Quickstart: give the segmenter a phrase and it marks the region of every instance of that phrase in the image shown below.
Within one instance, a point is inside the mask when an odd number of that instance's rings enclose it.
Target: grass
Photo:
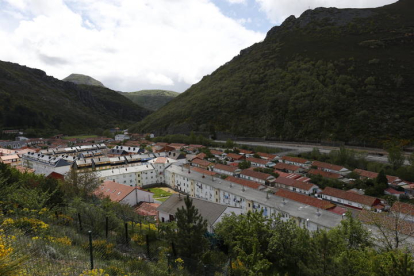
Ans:
[[[63,137],[64,140],[67,140],[75,138],[80,139],[95,138],[99,136],[96,135],[79,135],[75,136],[71,136]]]
[[[172,194],[159,188],[151,188],[148,190],[154,194],[153,198],[159,201],[163,202],[169,198]]]

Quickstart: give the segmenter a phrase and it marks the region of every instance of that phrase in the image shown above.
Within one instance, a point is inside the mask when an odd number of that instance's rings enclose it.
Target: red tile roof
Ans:
[[[191,163],[206,167],[211,165],[212,163],[206,160],[203,160],[196,158],[192,160]]]
[[[154,162],[156,164],[163,164],[167,163],[168,159],[169,158],[163,157],[159,157],[155,159]]]
[[[375,179],[378,175],[378,173],[364,170],[360,169],[355,169],[354,172],[363,177],[371,179]],[[393,182],[401,180],[397,177],[388,175],[386,176],[389,183],[393,183]]]
[[[316,186],[317,185],[308,182],[304,182],[289,178],[281,177],[279,176],[276,180],[275,182],[280,184],[293,187],[307,191],[311,190],[312,188]]]
[[[230,158],[236,160],[240,160],[244,159],[244,156],[242,155],[237,154],[233,153],[228,153],[227,156],[227,158]]]
[[[317,166],[315,167],[322,168],[337,171],[339,171],[343,169],[347,169],[345,167],[332,164],[318,161],[313,161],[312,164],[312,166]]]
[[[275,154],[271,154],[267,153],[257,152],[257,156],[258,155],[263,158],[265,158],[269,160],[272,160],[276,158],[277,156]]]
[[[369,206],[373,206],[379,203],[381,201],[377,198],[373,197],[364,195],[360,195],[356,193],[341,190],[330,187],[326,187],[321,194],[332,196],[338,198],[347,200],[353,202],[359,203],[363,205]]]
[[[333,208],[337,205],[331,203],[331,202],[324,200],[317,199],[317,198],[302,194],[283,189],[279,189],[275,194],[275,195],[289,199],[308,205],[325,210]]]
[[[121,201],[128,195],[137,188],[133,187],[132,187],[115,182],[111,181],[106,181],[98,187],[95,191],[94,194],[101,197],[108,197],[112,200],[110,201],[114,201],[118,202]]]
[[[161,204],[154,203],[142,202],[139,206],[135,208],[135,212],[140,215],[143,216],[157,216],[158,213],[157,208]]]
[[[19,171],[19,172],[24,173],[34,173],[35,171],[35,170],[30,168],[19,166],[18,166],[13,167]]]
[[[207,175],[214,176],[218,174],[215,172],[200,168],[196,167],[191,167],[191,170],[201,173],[205,175]]]
[[[215,150],[211,149],[213,150],[210,150],[210,153],[214,155],[221,155],[224,153],[221,151]]]
[[[234,172],[239,168],[232,166],[231,166],[220,164],[215,164],[215,168],[221,170],[231,172],[233,173]]]
[[[253,178],[255,178],[266,181],[269,177],[272,177],[272,175],[256,171],[247,169],[244,170],[240,172],[241,175],[249,176]]]
[[[269,160],[262,159],[250,157],[245,160],[252,162],[253,163],[255,163],[265,165],[270,162],[269,161]]]
[[[359,213],[358,217],[361,221],[368,224],[379,225],[392,231],[392,232],[397,231],[405,235],[414,236],[414,223],[400,219],[397,221],[396,217],[389,215],[385,212],[380,213],[376,213],[365,210],[363,210]]]
[[[239,178],[231,176],[229,176],[224,180],[239,184],[245,186],[255,189],[259,189],[262,185],[259,183],[252,181]]]
[[[328,210],[331,212],[341,215],[345,214],[347,211],[347,209],[340,207],[336,206],[333,208]]]
[[[296,157],[287,156],[283,156],[282,159],[282,160],[287,161],[298,163],[304,164],[310,161],[302,158]]]
[[[298,166],[296,166],[292,164],[288,164],[279,162],[280,163],[278,163],[273,167],[278,170],[283,170],[296,171],[300,169],[300,167]]]
[[[64,175],[61,174],[56,172],[54,172],[50,173],[47,177],[48,178],[52,178],[58,180],[62,180],[63,182],[64,178]]]
[[[308,171],[308,174],[317,175],[321,175],[323,177],[333,179],[338,179],[344,177],[341,175],[336,173],[328,172],[320,170],[314,169],[312,169]]]
[[[202,160],[206,158],[207,155],[204,153],[200,153],[196,155],[195,158],[202,159]]]
[[[253,154],[253,151],[242,149],[238,148],[239,152],[243,154]]]
[[[398,195],[404,194],[404,192],[395,190],[396,189],[390,188],[388,188],[384,190],[384,192],[388,192],[389,194]]]
[[[391,211],[406,214],[412,216],[414,216],[414,205],[397,201],[392,205]]]

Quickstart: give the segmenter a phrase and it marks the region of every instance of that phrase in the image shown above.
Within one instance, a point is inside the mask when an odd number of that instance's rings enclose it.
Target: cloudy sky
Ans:
[[[89,75],[101,81],[109,88],[122,91],[134,91],[144,89],[164,89],[182,92],[205,75],[209,74],[236,55],[244,48],[263,40],[267,31],[274,25],[278,25],[287,17],[292,14],[299,16],[303,11],[321,6],[330,7],[376,7],[392,3],[397,0],[153,0],[0,0],[0,60],[9,61],[44,70],[47,74],[61,79],[72,73],[79,73]]]

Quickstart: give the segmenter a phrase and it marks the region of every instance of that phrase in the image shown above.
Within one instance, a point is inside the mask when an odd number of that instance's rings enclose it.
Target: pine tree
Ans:
[[[181,257],[196,259],[199,259],[206,250],[208,245],[208,242],[204,235],[207,231],[207,221],[200,215],[198,211],[193,204],[192,199],[187,196],[184,200],[185,204],[185,208],[184,206],[177,210],[176,214],[177,228],[177,240],[176,238],[177,249]]]

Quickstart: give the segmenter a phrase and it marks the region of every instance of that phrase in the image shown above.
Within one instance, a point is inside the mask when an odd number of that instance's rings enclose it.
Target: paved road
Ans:
[[[311,151],[315,148],[318,148],[320,152],[324,153],[328,153],[333,150],[338,150],[340,147],[325,146],[314,144],[291,143],[281,142],[262,142],[240,141],[235,141],[235,143],[242,145],[257,146],[261,146],[280,149],[283,150],[277,154],[281,156],[289,154],[298,154]],[[367,153],[366,159],[369,161],[373,161],[383,163],[388,163],[387,152],[382,149],[367,148],[359,147],[348,147],[346,148],[350,148]],[[215,141],[220,142],[225,143],[225,141]],[[404,163],[408,164],[408,160]]]

